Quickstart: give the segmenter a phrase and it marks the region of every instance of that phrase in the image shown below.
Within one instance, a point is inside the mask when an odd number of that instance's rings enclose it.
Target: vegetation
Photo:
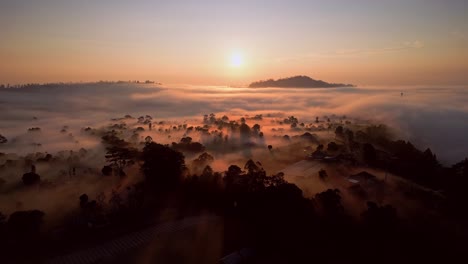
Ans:
[[[283,87],[316,88],[322,88],[345,87],[354,87],[350,84],[332,83],[328,83],[321,80],[315,80],[307,76],[295,76],[293,77],[286,78],[275,80],[271,79],[267,80],[254,82],[249,85],[250,88],[271,87]]]
[[[468,197],[465,187],[468,183],[468,158],[448,168],[441,165],[430,149],[421,151],[408,141],[393,140],[386,126],[373,126],[358,128],[325,118],[306,123],[293,116],[275,120],[289,130],[277,129],[275,148],[265,142],[272,137],[259,136],[264,126],[255,122],[250,128],[249,121],[259,122],[259,117],[238,119],[210,114],[203,117],[203,126],[172,125],[161,130],[155,125],[155,132],[169,137],[172,132],[181,134],[179,143],[165,144],[156,143],[150,135],[134,137],[134,128],[124,123],[109,126],[105,130],[91,129],[83,131],[100,140],[106,153],[100,153],[103,162],[98,169],[86,171],[96,183],[101,182],[108,188],[96,193],[85,191],[79,180],[84,170],[74,173],[81,162],[96,159],[92,152],[84,149],[53,154],[39,153],[31,154],[20,161],[13,161],[10,156],[0,155],[3,164],[0,170],[5,172],[12,168],[34,164],[54,167],[60,164],[67,164],[69,172],[52,182],[37,174],[35,165],[22,178],[23,186],[9,187],[28,191],[35,195],[46,195],[63,185],[74,185],[78,192],[73,199],[73,206],[65,216],[55,220],[54,225],[59,226],[59,233],[49,225],[50,211],[32,210],[18,202],[14,211],[0,213],[0,246],[6,249],[5,260],[17,260],[20,252],[27,251],[31,254],[21,256],[19,261],[27,262],[37,258],[44,260],[49,257],[50,249],[65,250],[99,238],[106,240],[114,234],[123,234],[143,228],[163,214],[169,208],[178,212],[180,217],[209,212],[218,216],[224,224],[223,254],[245,247],[253,248],[256,252],[254,260],[281,263],[301,263],[313,255],[314,261],[329,263],[405,262],[409,260],[425,261],[446,260],[448,256],[461,256],[463,241],[468,233],[462,223],[468,219]],[[324,188],[314,193],[307,192],[301,188],[300,181],[281,172],[269,173],[260,160],[253,159],[252,150],[264,153],[263,158],[279,162],[299,149],[301,157],[292,162],[312,162],[318,164],[320,168],[313,177]],[[371,188],[363,182],[349,186],[345,184],[346,178],[340,176],[341,184],[336,184],[336,171],[363,167],[395,174],[408,182],[399,181],[400,186],[391,187],[389,183],[377,179]],[[397,189],[409,201],[422,200],[421,216],[408,214],[402,204],[383,202],[379,197],[382,187],[387,194]],[[236,153],[243,150],[240,161],[217,170],[220,155]],[[461,226],[458,234],[451,234],[444,222],[456,222]],[[135,121],[135,127],[147,120],[159,125],[153,118],[143,116]],[[322,132],[331,135],[325,140],[317,134]],[[192,140],[198,135],[204,144]],[[304,161],[305,153],[313,161]],[[329,124],[329,129],[322,126],[325,121]],[[387,254],[390,247],[394,254]],[[126,120],[135,120],[129,115]]]

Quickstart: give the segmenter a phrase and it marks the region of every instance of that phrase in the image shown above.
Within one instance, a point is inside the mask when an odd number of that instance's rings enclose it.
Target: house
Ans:
[[[348,187],[348,191],[356,196],[366,200],[369,199],[374,199],[378,201],[383,201],[385,194],[385,183],[381,180],[379,180],[376,176],[364,171],[353,175],[348,176],[347,179],[352,185]]]

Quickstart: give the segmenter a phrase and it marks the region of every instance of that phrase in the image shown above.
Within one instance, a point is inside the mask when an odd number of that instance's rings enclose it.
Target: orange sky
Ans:
[[[347,1],[329,1],[325,4],[319,1],[217,1],[209,0],[193,2],[183,1],[142,1],[138,6],[125,1],[112,1],[112,6],[101,3],[68,1],[32,1],[20,0],[0,3],[0,29],[2,33],[0,44],[0,83],[10,83],[149,79],[166,83],[229,85],[245,85],[254,80],[302,75],[333,82],[341,82],[365,85],[468,84],[468,25],[466,1],[456,0],[445,3],[434,1],[381,1],[359,0],[352,6],[346,5]],[[242,64],[234,68],[230,60],[233,53],[242,54]]]

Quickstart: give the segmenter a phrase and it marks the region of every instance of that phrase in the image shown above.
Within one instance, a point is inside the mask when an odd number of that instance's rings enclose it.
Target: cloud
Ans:
[[[44,148],[53,147],[50,151],[59,150],[62,142],[68,146],[74,146],[67,136],[59,135],[60,129],[65,125],[76,131],[85,126],[101,126],[110,123],[110,118],[122,116],[128,114],[135,116],[150,114],[157,120],[171,120],[180,122],[190,119],[199,119],[205,113],[227,113],[244,114],[269,113],[298,116],[302,121],[313,121],[316,116],[335,114],[352,116],[364,120],[386,123],[398,130],[402,138],[412,140],[422,148],[431,147],[444,162],[455,162],[468,156],[468,140],[462,132],[468,130],[468,105],[468,90],[461,88],[429,87],[371,88],[303,89],[262,88],[258,89],[214,87],[161,87],[128,84],[116,85],[77,84],[73,86],[53,87],[33,87],[26,89],[6,89],[0,90],[2,101],[0,115],[0,133],[9,138],[28,135],[26,131],[30,127],[40,126],[46,134],[50,132],[54,136],[42,137]],[[0,146],[0,152],[17,151]],[[410,43],[409,46],[420,47],[419,43]],[[404,91],[404,96],[400,97],[400,91]],[[75,135],[79,140],[86,141]],[[33,120],[34,115],[39,120]]]
[[[457,30],[455,30],[450,32],[451,36],[455,38],[456,39],[464,41],[468,40],[468,33]]]
[[[425,44],[421,41],[416,40],[412,41],[405,41],[397,45],[393,46],[370,49],[341,49],[333,51],[329,51],[314,53],[299,54],[294,56],[276,58],[275,61],[280,62],[301,60],[304,59],[311,59],[332,58],[355,57],[368,56],[379,55],[388,53],[408,51],[409,50],[420,49],[425,47]]]
[[[334,55],[337,57],[349,55],[375,55],[387,53],[392,52],[396,52],[409,50],[414,49],[420,49],[424,47],[424,43],[420,41],[416,40],[414,41],[406,41],[399,44],[399,45],[387,47],[372,49],[359,49],[343,50],[339,50],[334,52],[328,53],[324,53],[332,56]]]

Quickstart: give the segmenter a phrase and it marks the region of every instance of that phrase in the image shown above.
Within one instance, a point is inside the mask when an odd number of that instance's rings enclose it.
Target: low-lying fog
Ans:
[[[399,138],[410,140],[423,150],[429,146],[442,162],[449,164],[456,162],[468,156],[468,139],[466,135],[468,128],[468,91],[465,87],[435,88],[420,87],[364,88],[331,88],[319,89],[267,88],[191,87],[159,87],[149,84],[79,84],[47,87],[43,86],[20,88],[0,89],[0,133],[10,140],[15,139],[16,144],[0,144],[0,152],[23,154],[35,151],[46,151],[51,152],[98,145],[99,142],[80,137],[78,132],[85,127],[97,127],[110,124],[110,118],[122,117],[127,114],[137,117],[143,115],[151,115],[155,121],[166,120],[180,123],[201,120],[203,114],[216,113],[225,113],[229,116],[236,116],[261,114],[280,117],[294,115],[302,122],[313,121],[316,116],[336,114],[389,125],[397,132]],[[42,132],[36,136],[26,132],[31,127],[40,127]],[[59,133],[67,125],[66,133]]]

